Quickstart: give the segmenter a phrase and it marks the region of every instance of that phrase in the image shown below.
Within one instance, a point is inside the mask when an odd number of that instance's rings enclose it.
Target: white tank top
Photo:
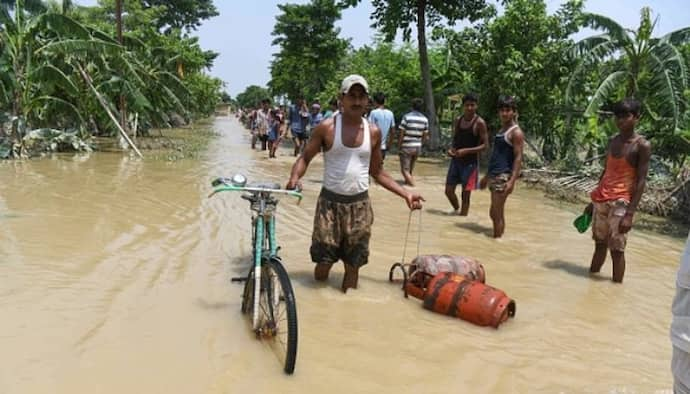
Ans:
[[[353,148],[345,146],[342,142],[342,116],[339,115],[334,118],[335,126],[335,134],[332,147],[324,153],[324,180],[323,187],[335,193],[343,195],[353,195],[361,193],[368,190],[369,186],[369,168],[371,153],[370,131],[368,122],[364,117],[362,120],[364,127],[364,133],[362,145]]]

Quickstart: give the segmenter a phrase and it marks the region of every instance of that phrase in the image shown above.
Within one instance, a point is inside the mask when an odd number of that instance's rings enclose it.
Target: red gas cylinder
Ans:
[[[470,280],[460,275],[445,272],[437,274],[432,278],[424,292],[423,303],[424,308],[443,314],[460,318],[481,326],[490,326],[497,328],[510,317],[514,317],[516,310],[515,301],[509,298],[503,291],[476,281]],[[408,292],[418,298],[419,293],[418,288]]]

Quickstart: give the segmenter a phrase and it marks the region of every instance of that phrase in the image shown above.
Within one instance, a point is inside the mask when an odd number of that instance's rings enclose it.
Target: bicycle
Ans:
[[[246,277],[232,278],[232,282],[245,282],[242,299],[241,309],[242,314],[252,314],[252,328],[258,339],[271,339],[281,345],[281,354],[285,353],[284,372],[291,375],[294,371],[297,349],[298,333],[296,303],[291,282],[278,254],[281,247],[277,246],[275,212],[278,202],[274,194],[284,194],[298,198],[298,204],[302,197],[300,190],[289,190],[281,189],[279,184],[265,183],[246,185],[246,178],[239,174],[230,179],[217,177],[212,183],[214,189],[209,198],[217,193],[226,191],[243,192],[242,198],[250,202],[250,208],[254,213],[252,217],[252,249],[253,265]],[[284,321],[286,326],[283,330],[281,325]]]

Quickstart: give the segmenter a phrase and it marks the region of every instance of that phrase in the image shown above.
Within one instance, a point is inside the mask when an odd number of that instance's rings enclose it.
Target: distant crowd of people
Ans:
[[[269,158],[275,158],[277,149],[284,140],[292,140],[296,157],[303,149],[311,130],[324,120],[332,116],[337,111],[338,103],[335,99],[329,103],[329,107],[322,111],[321,104],[315,100],[310,107],[303,98],[298,98],[294,104],[287,107],[283,105],[272,107],[270,99],[264,99],[254,108],[240,108],[236,115],[251,133],[251,149],[257,149],[257,141],[262,151],[268,151]]]

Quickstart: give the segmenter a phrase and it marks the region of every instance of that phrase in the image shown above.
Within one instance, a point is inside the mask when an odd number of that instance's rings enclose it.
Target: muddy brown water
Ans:
[[[173,162],[139,161],[113,152],[0,163],[0,393],[450,393],[560,393],[647,393],[671,390],[669,327],[675,272],[684,240],[633,230],[628,247],[628,269],[623,286],[611,284],[608,261],[600,279],[589,279],[586,273],[593,246],[588,235],[579,235],[570,225],[577,212],[546,199],[540,193],[519,188],[507,203],[507,235],[500,242],[489,238],[488,194],[476,192],[469,218],[444,216],[449,207],[442,190],[446,168],[428,160],[419,164],[419,189],[428,200],[422,218],[421,252],[472,255],[485,265],[488,283],[502,289],[517,301],[517,316],[496,331],[425,311],[418,300],[403,298],[399,288],[386,282],[389,266],[400,259],[409,214],[402,200],[375,185],[371,192],[375,214],[370,264],[361,271],[360,288],[343,295],[338,289],[343,269],[336,266],[327,285],[315,285],[308,252],[313,214],[322,168],[321,158],[315,160],[304,181],[306,197],[300,206],[284,198],[278,209],[278,236],[298,301],[299,346],[296,373],[288,378],[268,346],[255,339],[240,311],[241,285],[229,283],[230,277],[246,273],[250,248],[250,215],[247,202],[229,193],[207,200],[212,177],[242,172],[251,180],[285,181],[293,160],[288,147],[282,148],[278,160],[268,160],[265,153],[249,150],[247,133],[234,119],[218,118],[214,126],[220,134],[202,159]],[[384,165],[399,179],[395,157]],[[416,232],[412,232],[408,256],[416,254]]]

